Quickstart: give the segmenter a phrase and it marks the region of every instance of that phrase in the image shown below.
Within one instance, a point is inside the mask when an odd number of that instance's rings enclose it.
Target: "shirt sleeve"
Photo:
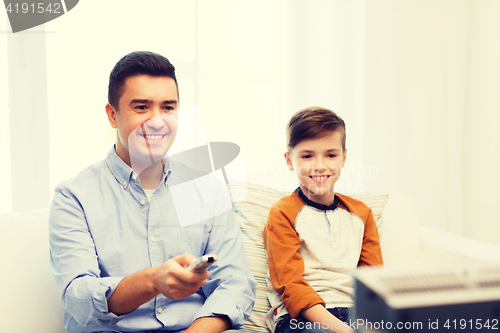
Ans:
[[[301,310],[306,309],[318,304],[325,306],[325,302],[303,278],[304,268],[304,262],[299,253],[301,245],[297,234],[293,226],[294,220],[290,218],[297,214],[287,214],[275,204],[272,208],[269,215],[267,224],[264,231],[264,240],[268,259],[270,279],[274,288],[281,298],[291,318],[297,318]]]
[[[96,252],[92,236],[86,221],[84,211],[77,198],[68,191],[58,187],[50,209],[49,224],[50,259],[51,268],[56,280],[62,304],[66,312],[70,314],[79,325],[112,325],[118,322],[123,316],[118,316],[108,311],[107,301],[121,281],[122,277],[107,277],[101,278]]]
[[[199,309],[195,315],[195,319],[202,317],[213,316],[220,316],[225,315],[229,317],[233,328],[242,328],[245,318],[250,316],[254,304],[256,283],[248,266],[246,255],[244,250],[240,228],[234,216],[234,211],[231,209],[215,217],[205,253],[208,254],[217,254],[218,260],[209,270],[211,275],[206,285],[202,287],[203,292],[207,298],[203,306]]]
[[[363,238],[363,242],[359,261],[357,266],[383,265],[383,261],[380,244],[380,240],[376,223],[373,216],[371,209],[369,209],[367,216],[365,220],[365,226]]]

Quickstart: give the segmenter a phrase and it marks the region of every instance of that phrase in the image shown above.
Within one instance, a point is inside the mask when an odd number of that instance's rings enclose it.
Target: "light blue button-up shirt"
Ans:
[[[190,178],[188,168],[175,162],[165,162],[163,180],[155,191],[150,202],[141,186],[139,177],[115,152],[113,147],[105,160],[87,168],[75,178],[58,184],[51,207],[49,220],[51,267],[56,279],[64,310],[64,323],[68,332],[92,332],[105,331],[140,332],[161,330],[177,332],[186,329],[196,318],[210,316],[227,315],[236,329],[243,325],[244,317],[250,315],[255,295],[255,281],[248,267],[242,243],[241,233],[232,211],[227,210],[203,221],[181,226],[176,210],[189,208],[189,204],[178,208],[172,197],[176,192],[170,190],[171,184],[180,183]],[[169,259],[187,252],[197,257],[207,254],[217,254],[218,260],[209,270],[211,275],[207,283],[193,295],[182,300],[172,300],[160,294],[130,313],[118,316],[108,311],[107,301],[123,278],[147,267],[159,265]],[[193,202],[203,202],[204,197],[210,196],[213,202],[227,202],[227,192],[224,186],[211,176],[205,176],[203,189],[191,184]]]

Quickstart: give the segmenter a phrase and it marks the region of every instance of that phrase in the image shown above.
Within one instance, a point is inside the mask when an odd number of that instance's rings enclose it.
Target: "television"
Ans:
[[[383,332],[500,332],[500,263],[461,267],[420,267],[402,268],[362,267],[357,269],[354,274],[354,306],[351,324],[355,331],[364,333]]]

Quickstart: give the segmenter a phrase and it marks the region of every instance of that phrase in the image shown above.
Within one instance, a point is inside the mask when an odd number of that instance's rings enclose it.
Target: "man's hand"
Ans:
[[[186,269],[186,267],[197,259],[189,253],[173,258],[156,267],[152,277],[153,285],[157,293],[160,293],[171,299],[179,300],[187,297],[193,294],[201,287],[205,285],[210,274],[208,271],[207,271],[197,273]]]
[[[231,323],[228,317],[224,315],[225,316],[209,317],[202,317],[195,320],[184,333],[219,333],[226,330],[231,328]]]
[[[132,311],[156,296],[161,293],[169,298],[179,300],[187,297],[193,294],[201,287],[206,284],[207,280],[210,275],[207,271],[196,273],[186,269],[188,265],[195,261],[195,257],[188,253],[175,257],[158,266],[150,267],[125,277],[119,284],[112,295],[108,300],[108,307],[110,311],[118,315],[124,314]]]

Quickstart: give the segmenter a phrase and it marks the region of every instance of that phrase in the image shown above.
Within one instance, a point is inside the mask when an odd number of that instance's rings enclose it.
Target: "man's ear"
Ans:
[[[105,107],[109,122],[111,126],[115,129],[117,128],[116,114],[116,110],[114,108],[110,103],[107,103],[106,107]]]
[[[342,168],[344,167],[346,161],[347,149],[344,149],[343,155]]]
[[[289,170],[294,171],[293,165],[291,160],[289,152],[285,152],[284,156],[286,161],[286,163],[288,166]]]

